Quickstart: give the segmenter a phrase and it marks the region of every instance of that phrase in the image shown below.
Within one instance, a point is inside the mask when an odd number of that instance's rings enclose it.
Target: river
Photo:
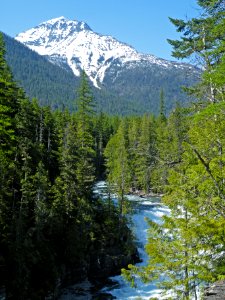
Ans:
[[[101,299],[111,299],[126,300],[148,299],[152,297],[156,297],[159,299],[164,299],[161,295],[161,291],[157,288],[155,284],[145,284],[139,280],[137,282],[137,287],[133,288],[119,275],[110,278],[110,284],[102,288],[98,296],[95,296],[91,293],[92,287],[89,282],[84,282],[80,285],[76,285],[66,290],[60,300],[70,300],[74,299],[78,300]],[[142,263],[136,265],[147,265],[148,257],[145,251],[145,245],[147,241],[147,235],[148,225],[145,219],[146,217],[156,222],[160,222],[162,216],[169,213],[169,210],[161,204],[160,197],[149,197],[145,198],[134,195],[127,195],[128,200],[133,203],[134,211],[132,215],[132,229],[136,237],[138,250]],[[97,184],[94,190],[94,192],[98,194],[103,198],[107,198],[105,182],[102,181]],[[117,202],[116,196],[114,194],[113,200]],[[76,293],[77,289],[81,291],[80,293]]]
[[[146,217],[156,222],[160,222],[162,216],[169,213],[169,209],[161,205],[160,197],[151,197],[145,198],[134,195],[128,195],[127,197],[129,201],[135,203],[134,207],[135,207],[134,213],[132,216],[133,230],[137,240],[138,250],[142,263],[136,265],[147,265],[148,257],[145,251],[145,245],[147,241],[147,235],[148,225],[145,219]],[[122,276],[111,277],[111,279],[114,283],[112,286],[106,287],[101,290],[108,293],[120,300],[137,299],[148,299],[152,297],[157,297],[163,299],[160,295],[160,291],[155,284],[145,284],[139,280],[137,282],[137,287],[133,288],[124,280]],[[98,192],[104,196],[104,182],[99,182],[97,187]]]

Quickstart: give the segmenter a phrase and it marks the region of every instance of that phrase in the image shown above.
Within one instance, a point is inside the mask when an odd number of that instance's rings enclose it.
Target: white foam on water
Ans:
[[[128,195],[128,200],[133,201],[137,204],[137,208],[135,212],[132,216],[133,230],[137,240],[138,249],[139,255],[142,261],[141,263],[137,264],[137,266],[142,266],[146,265],[148,260],[148,256],[145,250],[145,246],[147,242],[148,238],[148,229],[149,227],[146,218],[159,223],[161,222],[161,217],[166,214],[169,214],[169,209],[161,205],[160,201],[159,203],[160,198],[154,197],[141,197],[133,195]],[[116,284],[111,287],[105,287],[101,291],[109,293],[115,297],[119,300],[146,299],[148,299],[152,297],[156,297],[160,299],[164,299],[162,292],[155,284],[151,283],[146,284],[141,281],[138,277],[136,281],[137,287],[133,289],[130,284],[126,282],[122,276],[115,276],[110,278]]]

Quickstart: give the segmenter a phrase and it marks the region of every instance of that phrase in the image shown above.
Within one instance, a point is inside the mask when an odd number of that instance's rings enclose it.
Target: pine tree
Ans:
[[[180,40],[167,40],[173,47],[173,56],[180,59],[195,57],[197,65],[202,67],[204,70],[202,79],[200,85],[190,89],[189,91],[192,92],[199,97],[204,100],[207,94],[208,101],[215,102],[219,101],[224,98],[224,81],[222,78],[222,70],[224,70],[224,5],[222,0],[213,0],[205,1],[199,0],[198,3],[201,9],[202,9],[200,17],[191,19],[187,21],[169,18],[176,27],[178,32],[183,34],[182,35]]]
[[[166,120],[165,111],[165,98],[164,91],[165,90],[161,89],[160,94],[160,113],[159,111],[160,118],[163,122],[164,121]]]
[[[17,131],[16,122],[16,116],[18,112],[21,100],[24,96],[21,90],[17,86],[13,79],[13,77],[5,60],[5,52],[2,34],[0,34],[0,175],[0,183],[1,187],[0,194],[0,247],[3,254],[3,264],[7,270],[5,276],[4,276],[6,284],[6,293],[10,293],[9,287],[11,286],[15,287],[14,283],[12,279],[14,270],[13,269],[10,260],[14,256],[11,256],[15,241],[18,237],[16,228],[18,217],[18,210],[20,207],[20,194],[19,190],[20,186],[19,179],[18,161],[17,144],[17,139],[16,135]]]
[[[107,179],[110,183],[111,187],[113,184],[114,190],[117,194],[119,199],[119,213],[121,217],[125,214],[126,210],[125,204],[126,204],[125,198],[125,194],[129,191],[130,183],[130,171],[129,166],[127,146],[126,133],[126,124],[124,120],[122,120],[117,132],[109,141],[106,147],[104,154],[106,158],[106,166],[108,173]]]
[[[93,126],[94,102],[85,72],[82,72],[81,81],[80,87],[78,91],[78,96],[77,129],[77,143],[79,146],[77,156],[77,182],[81,197],[89,194],[94,181],[95,170],[94,167],[94,158],[95,154],[94,147],[94,140],[92,130]]]
[[[145,114],[142,118],[141,123],[141,129],[140,134],[138,138],[137,155],[137,159],[136,166],[137,164],[136,172],[139,185],[139,187],[145,191],[147,193],[149,193],[151,188],[152,188],[152,173],[155,162],[155,156],[156,152],[155,145],[155,125],[154,120],[153,118],[146,115]]]
[[[154,158],[155,160],[155,164],[154,168],[152,172],[152,185],[155,192],[162,192],[167,181],[168,172],[168,168],[166,167],[166,163],[168,160],[168,155],[170,155],[169,149],[168,148],[169,142],[169,138],[170,134],[168,130],[167,120],[164,115],[159,115],[156,121],[155,128],[156,126],[155,134],[156,138],[155,139],[155,154]]]
[[[63,217],[63,214],[70,216],[70,215],[78,204],[78,200],[79,190],[77,175],[78,152],[78,148],[76,130],[76,122],[72,119],[64,130],[63,143],[60,150],[60,161],[59,159],[60,167],[60,174],[56,180],[56,183],[54,188],[55,196],[55,200],[53,204],[53,209],[57,210],[57,214],[61,212]]]
[[[137,153],[138,147],[138,140],[140,133],[140,126],[141,118],[137,117],[139,118],[131,118],[129,122],[128,135],[128,156],[130,168],[131,183],[131,187],[134,191],[139,189],[138,178],[137,173],[137,169],[139,162],[139,158]]]
[[[101,112],[100,114],[95,116],[94,119],[94,128],[93,132],[95,143],[94,141],[95,146],[95,150],[96,154],[95,159],[95,163],[96,175],[97,179],[102,179],[105,171],[104,160],[104,155],[103,153],[107,143],[110,138],[110,135],[115,132],[112,131],[114,131],[112,127],[112,117],[105,114]]]
[[[19,106],[19,100],[23,96],[21,91],[19,90],[14,81],[10,70],[5,60],[5,51],[3,37],[0,33],[0,142],[1,148],[6,152],[10,152],[15,144],[15,133],[16,129],[15,122],[15,116],[18,110]]]

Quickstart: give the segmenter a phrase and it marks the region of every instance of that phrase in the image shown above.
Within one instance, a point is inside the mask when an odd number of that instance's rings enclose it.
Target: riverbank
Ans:
[[[130,189],[129,194],[127,195],[139,196],[137,197],[144,198],[159,197],[159,198],[163,197],[164,194],[159,192],[159,193],[152,192],[152,191],[148,193],[147,193],[143,190],[138,190]]]
[[[134,249],[129,249],[129,253],[124,254],[118,252],[118,248],[116,244],[114,245],[112,244],[109,251],[96,256],[97,257],[91,259],[89,269],[86,273],[86,277],[77,281],[77,270],[73,270],[74,278],[72,274],[68,277],[67,281],[65,281],[59,290],[59,300],[76,299],[82,300],[93,299],[115,299],[108,293],[103,293],[99,291],[105,286],[113,284],[109,277],[119,275],[121,274],[121,269],[126,268],[130,264],[136,264],[141,262],[136,246],[132,248]],[[125,240],[127,239],[124,235],[121,239]]]
[[[121,268],[126,268],[130,264],[136,264],[141,262],[132,230],[128,225],[125,217],[124,221],[118,220],[117,224],[112,224],[108,227],[108,231],[104,233],[102,229],[99,233],[103,239],[100,245],[97,235],[95,241],[90,249],[88,263],[81,269],[77,270],[71,266],[70,270],[66,277],[65,275],[60,290],[60,300],[73,299],[93,299],[98,296],[96,299],[113,299],[109,293],[103,292],[98,292],[104,287],[102,286],[112,285],[112,282],[109,277],[121,275]],[[96,200],[100,197],[100,198],[104,199],[107,194],[106,187],[106,183],[102,181],[95,186],[94,192]],[[105,214],[99,210],[98,213],[98,217],[103,227]],[[107,213],[112,216],[117,211],[113,205]]]
[[[116,240],[111,240],[111,243],[104,249],[102,249],[101,253],[98,252],[95,254],[90,255],[89,264],[81,270],[81,269],[71,269],[66,275],[59,290],[59,299],[63,300],[68,299],[94,299],[93,295],[100,296],[95,299],[112,299],[114,298],[110,298],[110,294],[105,298],[104,298],[104,294],[108,293],[99,294],[99,290],[104,286],[110,283],[109,277],[112,276],[121,275],[121,268],[126,268],[130,264],[135,264],[141,261],[140,260],[137,249],[134,244],[132,246],[129,235],[124,234],[121,236],[121,240],[124,244],[124,251],[116,242]],[[92,298],[88,297],[92,295]]]
[[[107,279],[100,284],[102,285],[96,285],[91,282],[88,279],[82,282],[78,283],[77,283],[66,288],[61,291],[61,294],[58,300],[87,300],[95,299],[98,300],[106,300],[117,299],[109,293],[104,293],[100,292],[103,286],[106,286],[111,284],[111,280]]]

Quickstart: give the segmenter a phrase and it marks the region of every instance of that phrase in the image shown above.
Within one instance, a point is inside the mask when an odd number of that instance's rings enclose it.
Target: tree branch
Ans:
[[[221,189],[218,182],[217,181],[213,175],[211,170],[209,166],[209,162],[208,164],[201,155],[194,146],[189,143],[188,143],[198,158],[205,168],[205,169],[211,178],[214,184],[218,191],[218,193],[221,199],[223,199],[225,202],[225,197],[222,190]]]

